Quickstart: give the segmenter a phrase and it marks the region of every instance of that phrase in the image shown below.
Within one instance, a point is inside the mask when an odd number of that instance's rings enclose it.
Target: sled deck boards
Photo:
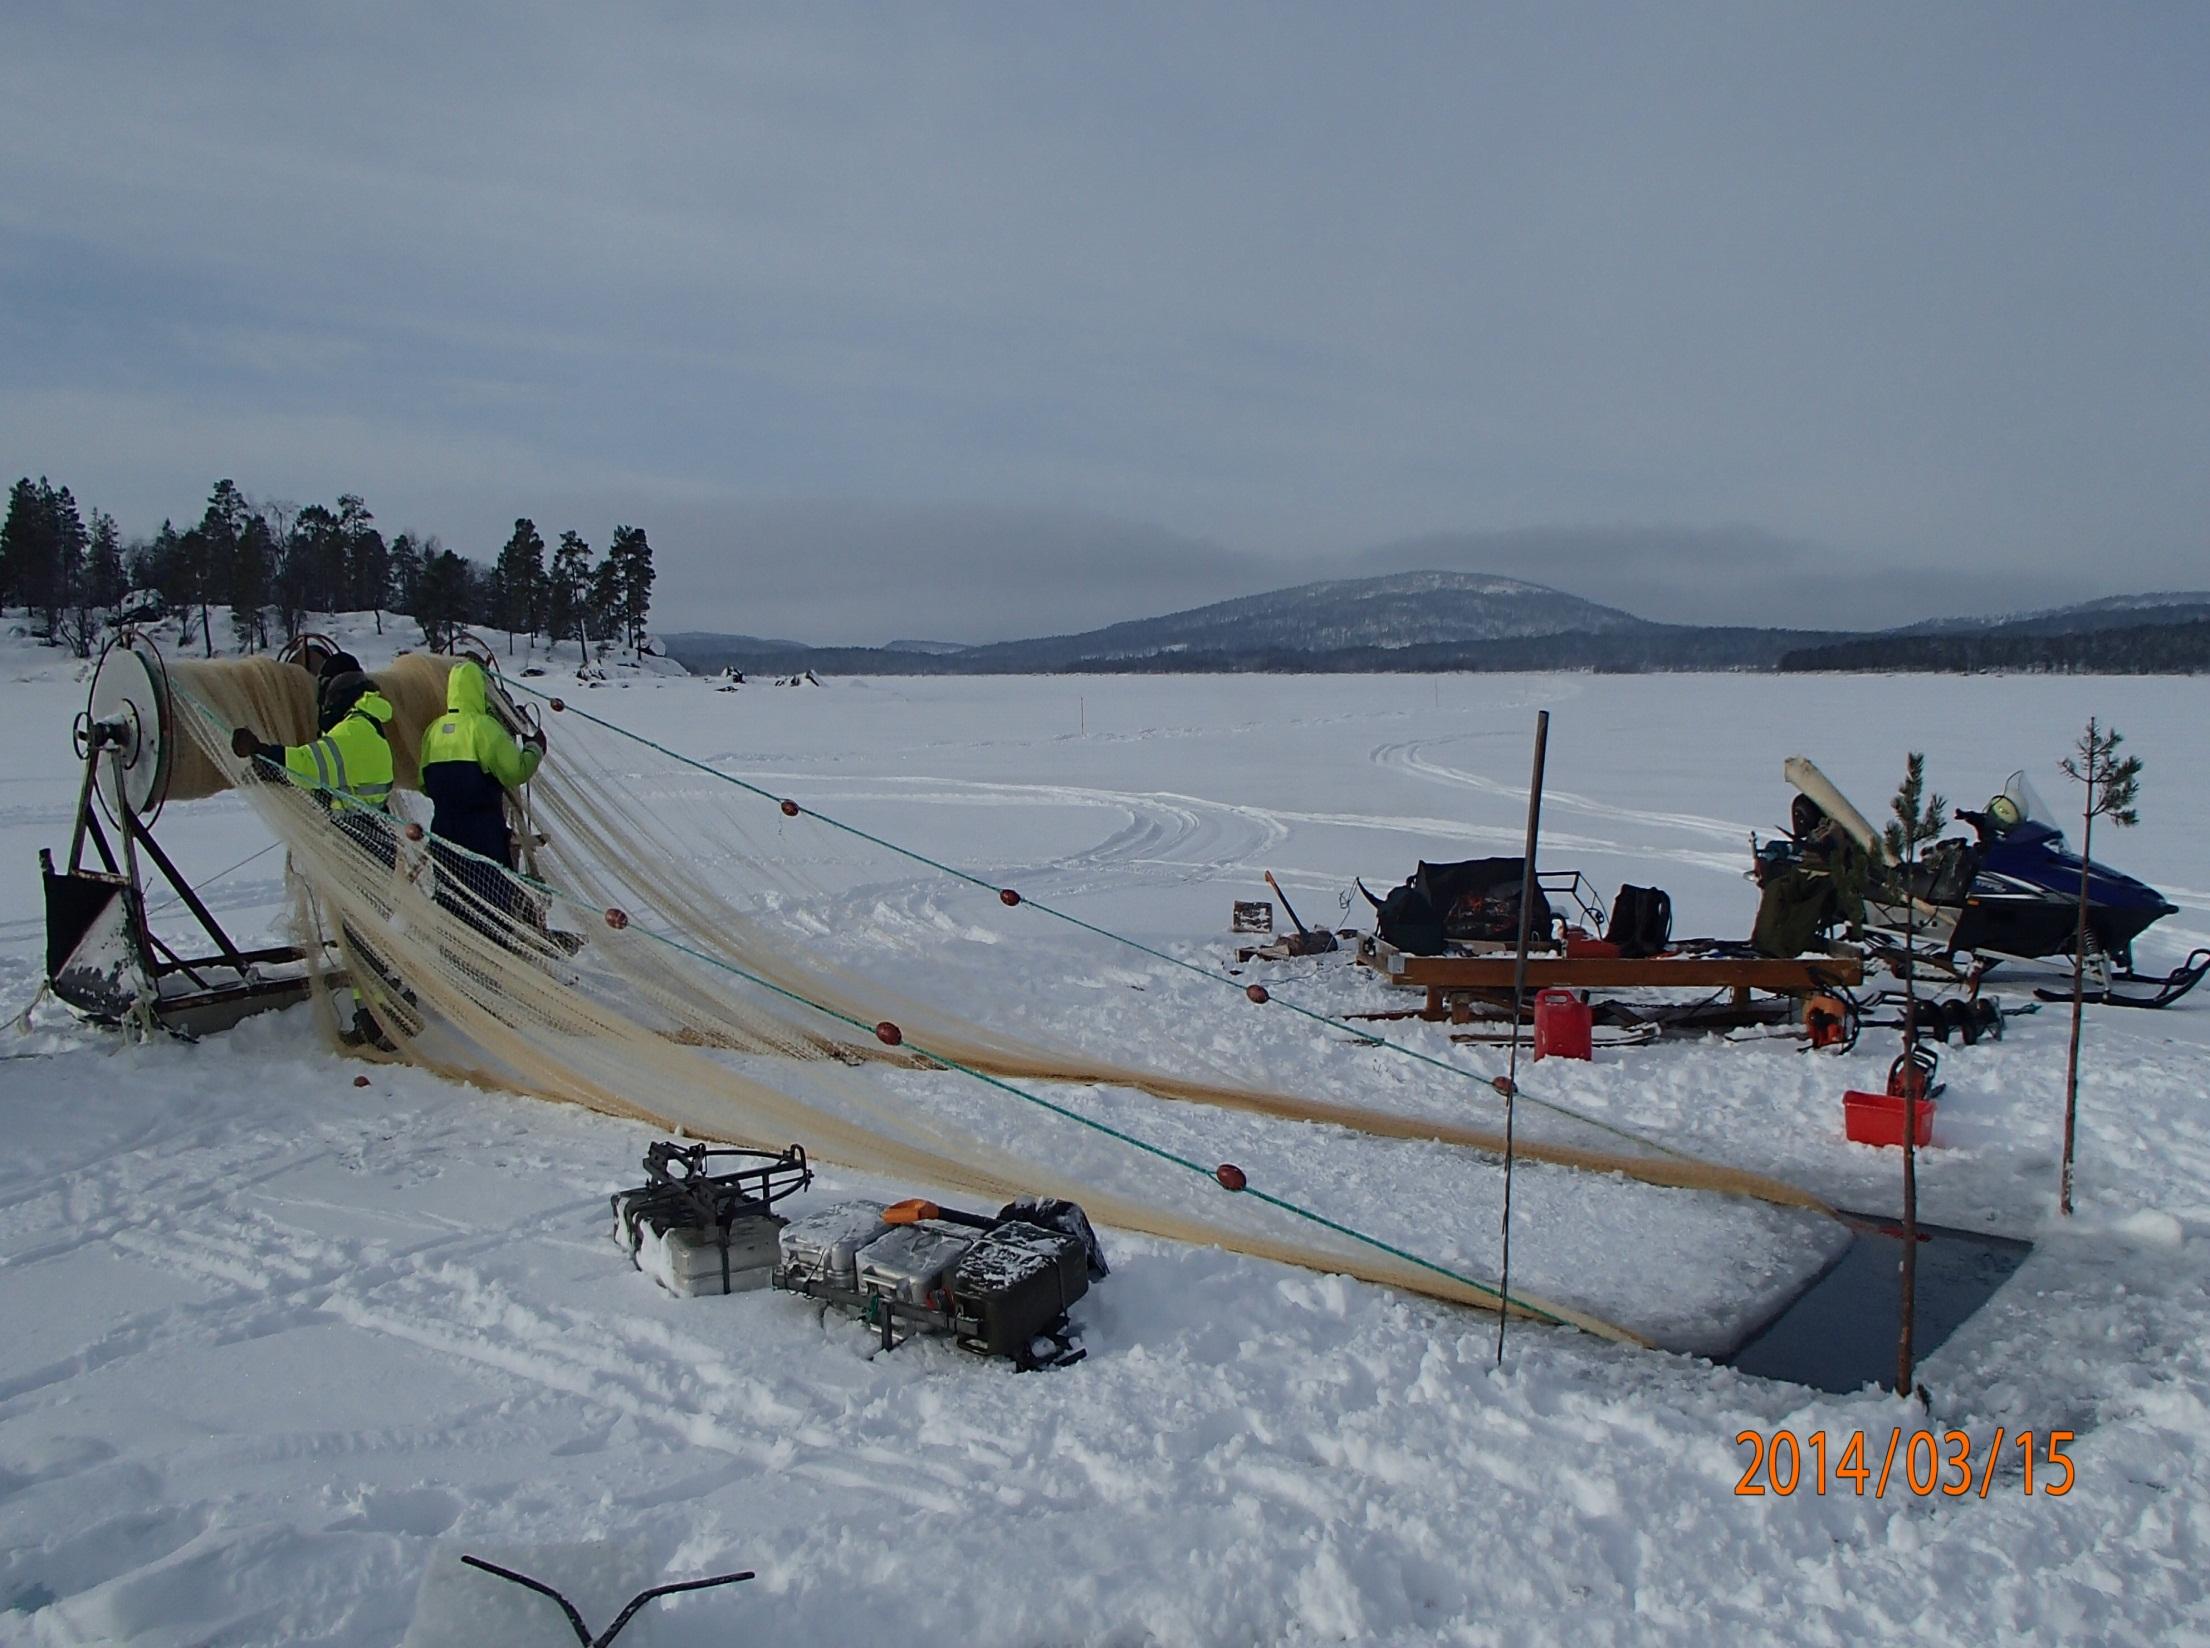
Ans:
[[[1732,989],[1738,1005],[1746,1005],[1751,991],[1797,994],[1860,985],[1864,963],[1856,957],[1797,958],[1665,956],[1644,958],[1531,956],[1526,963],[1525,985],[1531,991],[1546,988],[1589,989]],[[1509,955],[1457,956],[1417,956],[1377,942],[1359,958],[1397,986],[1426,989],[1426,1018],[1447,1018],[1446,997],[1452,992],[1510,991],[1515,984],[1516,958]]]

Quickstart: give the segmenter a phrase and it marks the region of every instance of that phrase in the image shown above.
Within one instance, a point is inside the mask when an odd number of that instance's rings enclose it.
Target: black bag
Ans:
[[[1065,1199],[1022,1196],[1001,1208],[997,1216],[997,1224],[1020,1222],[1076,1238],[1083,1243],[1088,1277],[1092,1281],[1103,1280],[1109,1273],[1109,1266],[1093,1228],[1079,1204]]]
[[[1661,889],[1622,884],[1617,896],[1604,937],[1606,942],[1617,945],[1622,956],[1635,958],[1654,956],[1662,951],[1670,940],[1672,924],[1672,908],[1669,895]]]
[[[1525,861],[1521,858],[1492,858],[1443,864],[1421,863],[1415,878],[1433,906],[1441,912],[1445,939],[1455,942],[1513,943],[1518,936]],[[1548,902],[1537,888],[1528,931],[1537,939],[1547,936],[1552,920]]]
[[[1442,917],[1413,880],[1393,889],[1376,907],[1376,932],[1380,939],[1400,950],[1416,954],[1439,954],[1447,947]]]
[[[1514,943],[1518,937],[1525,862],[1522,858],[1493,858],[1445,863],[1420,862],[1413,876],[1377,905],[1376,934],[1384,941],[1411,954],[1440,954],[1455,942]],[[1537,941],[1548,936],[1555,916],[1539,887],[1530,913],[1529,932]]]
[[[1088,1291],[1090,1265],[1080,1237],[1017,1220],[1001,1224],[981,1236],[958,1262],[951,1275],[950,1288],[955,1315],[972,1323],[972,1331],[962,1328],[962,1342],[974,1350],[1027,1362],[1036,1339],[1050,1334],[1062,1322],[1068,1309]]]

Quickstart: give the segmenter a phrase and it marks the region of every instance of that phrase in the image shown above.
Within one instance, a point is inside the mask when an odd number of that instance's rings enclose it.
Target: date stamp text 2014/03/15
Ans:
[[[1740,1496],[1846,1493],[1884,1497],[1892,1490],[1923,1498],[1989,1497],[1995,1489],[2060,1498],[2071,1491],[2076,1476],[2066,1449],[2075,1437],[2070,1430],[2008,1432],[2001,1426],[1984,1442],[1964,1430],[1897,1429],[1882,1440],[1877,1432],[1812,1430],[1800,1437],[1792,1430],[1739,1432],[1735,1443],[1752,1451],[1734,1492]]]

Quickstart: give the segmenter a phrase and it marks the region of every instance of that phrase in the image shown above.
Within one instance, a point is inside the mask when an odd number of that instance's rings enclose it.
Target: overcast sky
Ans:
[[[0,13],[0,467],[64,481],[135,533],[197,514],[214,478],[294,501],[361,491],[387,530],[412,527],[487,560],[519,513],[603,545],[617,520],[645,526],[662,560],[658,624],[845,641],[990,638],[1079,627],[1340,572],[1429,563],[1515,572],[1658,617],[1842,625],[2210,581],[2210,5],[898,5],[12,4]]]

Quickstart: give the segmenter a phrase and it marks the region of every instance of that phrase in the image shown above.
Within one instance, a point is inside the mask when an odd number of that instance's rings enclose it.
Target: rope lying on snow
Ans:
[[[1571,1325],[1627,1343],[1638,1336],[1569,1307],[1513,1295],[1269,1192],[1231,1191],[1200,1163],[992,1076],[925,1035],[913,1052],[1118,1148],[1094,1161],[1032,1129],[1021,1138],[1055,1154],[1030,1161],[986,1142],[967,1125],[859,1078],[845,1064],[853,1050],[824,1045],[819,1020],[874,1037],[866,1016],[630,918],[596,887],[590,870],[564,887],[522,877],[447,844],[411,839],[403,820],[358,813],[343,820],[288,783],[245,783],[240,788],[292,853],[293,868],[327,913],[355,982],[400,1050],[427,1067],[749,1144],[801,1137],[825,1160],[962,1188],[1066,1194],[1088,1202],[1107,1223],[1395,1285],[1444,1299]],[[175,687],[179,723],[235,784],[248,769],[228,751],[228,717],[199,682]],[[543,927],[546,898],[601,919],[600,936],[578,957],[567,956]],[[1169,1206],[1191,1198],[1128,1171],[1139,1162],[1168,1162],[1193,1176],[1181,1182],[1211,1210],[1199,1216]],[[773,1087],[700,1051],[711,1048],[776,1058]],[[698,962],[773,999],[765,1002],[710,988],[689,970]],[[1282,1221],[1323,1232],[1345,1246],[1317,1246],[1249,1228]],[[650,879],[665,866],[627,866]],[[777,1002],[806,1010],[799,1023]]]
[[[1288,1200],[1244,1184],[1230,1193],[1242,1194],[1471,1289],[1506,1308],[1555,1325],[1574,1325],[1615,1338],[1621,1331],[1558,1305],[1539,1305],[1520,1299]],[[944,1054],[907,1043],[921,1057],[1219,1184],[1219,1169],[1206,1166],[1121,1129],[1083,1115]],[[880,1025],[869,1025],[825,1004],[809,1001],[780,986],[647,928],[646,935],[702,962],[724,970],[861,1031],[878,1034]]]
[[[1225,1085],[1184,1081],[1141,1070],[1065,1068],[1063,1061],[975,1059],[974,1063],[1002,1074],[1066,1080],[1100,1080],[1139,1088],[1157,1096],[1348,1128],[1377,1136],[1449,1143],[1501,1155],[1506,1147],[1503,1133],[1346,1105]],[[1787,1182],[1706,1161],[1692,1153],[1552,1100],[1519,1091],[1519,1100],[1651,1152],[1664,1161],[1631,1161],[1610,1153],[1547,1142],[1516,1141],[1518,1153],[1564,1166],[1599,1172],[1623,1171],[1652,1184],[1749,1195],[1767,1202],[1833,1214],[1825,1201]],[[995,884],[974,873],[790,800],[519,681],[509,684],[576,717],[744,792],[819,823],[985,891],[1009,906],[1030,909],[1244,994],[1249,988],[1235,978]],[[1268,989],[1264,999],[1318,1025],[1341,1031],[1494,1092],[1494,1079],[1399,1041],[1303,1005]]]

